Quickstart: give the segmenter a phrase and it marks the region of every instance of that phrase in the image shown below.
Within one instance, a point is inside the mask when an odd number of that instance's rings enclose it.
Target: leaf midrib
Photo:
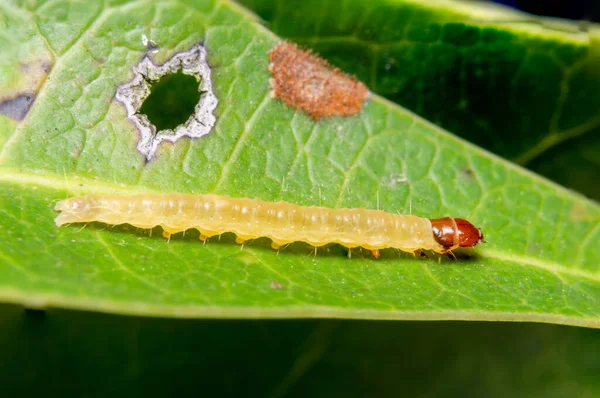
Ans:
[[[89,180],[81,178],[70,179],[66,176],[62,179],[58,179],[51,175],[33,175],[21,173],[12,173],[9,172],[0,174],[0,182],[4,182],[22,186],[41,187],[63,191],[72,193],[77,196],[94,193],[101,194],[108,194],[106,193],[129,195],[143,193],[156,194],[165,193],[150,188],[135,186],[128,186],[124,184],[116,185],[94,180]],[[561,278],[561,274],[585,279],[595,283],[600,283],[600,274],[596,273],[590,273],[577,268],[569,268],[557,263],[547,261],[543,261],[534,257],[511,254],[488,248],[482,248],[477,251],[487,258],[503,261],[508,261],[526,266],[530,266],[550,272]]]

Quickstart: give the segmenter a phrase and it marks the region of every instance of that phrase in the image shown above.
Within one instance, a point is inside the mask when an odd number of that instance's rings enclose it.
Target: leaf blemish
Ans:
[[[396,174],[398,173],[393,173],[388,176],[385,182],[385,185],[389,187],[393,187],[397,185],[398,184],[403,184],[408,182],[408,179],[404,173]]]
[[[152,40],[147,38],[148,37],[144,34],[143,33],[141,37],[142,43],[146,48],[148,53],[154,53],[158,52],[159,48],[157,44]]]
[[[0,114],[9,117],[18,121],[22,121],[28,113],[37,96],[38,92],[46,80],[49,74],[52,69],[53,63],[51,59],[40,59],[19,64],[19,68],[23,75],[18,79],[22,82],[16,90],[9,94],[0,97]]]
[[[269,70],[272,76],[270,80],[273,96],[280,99],[289,106],[303,110],[311,117],[317,120],[321,118],[335,115],[340,116],[349,116],[357,114],[361,109],[363,103],[369,94],[367,87],[353,76],[347,74],[334,67],[310,50],[303,50],[293,43],[281,42],[270,51],[270,59]]]
[[[133,79],[117,88],[116,97],[126,108],[127,116],[140,132],[140,138],[137,145],[137,150],[149,161],[154,157],[159,146],[163,142],[169,142],[174,143],[183,137],[198,138],[210,133],[217,119],[213,113],[218,103],[218,100],[212,88],[211,69],[206,59],[206,49],[200,44],[196,44],[190,50],[178,53],[161,65],[154,64],[147,54],[133,69],[134,75]],[[151,85],[169,75],[176,74],[177,72],[194,77],[198,83],[198,90],[201,94],[200,99],[196,104],[193,112],[185,122],[171,129],[158,130],[146,115],[140,112],[143,103],[151,95]]]
[[[279,282],[275,280],[273,280],[270,285],[271,289],[278,290],[284,289],[283,288],[284,286]]]
[[[35,94],[28,93],[4,100],[0,100],[0,114],[4,115],[19,121],[23,120],[27,114],[29,110],[35,99]]]
[[[474,177],[474,171],[472,169],[467,167],[462,170],[463,174],[467,177]]]

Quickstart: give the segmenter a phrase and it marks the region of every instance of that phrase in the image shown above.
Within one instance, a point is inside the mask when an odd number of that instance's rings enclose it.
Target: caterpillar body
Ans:
[[[232,198],[209,194],[203,195],[179,194],[145,194],[128,196],[112,195],[89,195],[67,199],[57,203],[55,209],[62,212],[55,220],[57,226],[72,223],[99,221],[108,224],[128,224],[145,229],[162,226],[164,236],[194,228],[200,231],[200,240],[227,232],[234,232],[237,236],[236,242],[242,243],[246,240],[261,237],[270,237],[274,249],[292,242],[301,241],[317,247],[336,242],[348,248],[361,246],[372,251],[376,258],[381,248],[396,248],[406,252],[416,253],[423,249],[445,254],[458,247],[472,247],[483,241],[483,233],[465,219],[446,217],[432,220],[411,215],[399,215],[377,210],[354,208],[334,209],[315,206],[301,206],[286,202],[268,202],[256,199]]]

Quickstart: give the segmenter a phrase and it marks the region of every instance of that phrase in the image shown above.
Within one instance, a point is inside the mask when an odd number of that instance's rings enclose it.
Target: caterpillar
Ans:
[[[484,241],[482,232],[465,219],[449,217],[430,219],[409,215],[399,215],[377,210],[354,208],[334,209],[315,206],[301,206],[286,202],[268,202],[256,199],[242,198],[231,198],[210,194],[203,195],[181,194],[146,194],[129,196],[111,195],[87,195],[63,200],[57,203],[55,209],[62,212],[55,219],[57,227],[65,224],[97,221],[109,224],[127,224],[146,229],[161,225],[164,236],[194,228],[200,231],[200,241],[230,231],[237,235],[236,242],[240,244],[249,239],[264,237],[271,238],[273,249],[278,249],[283,245],[297,241],[306,242],[316,248],[331,243],[337,243],[351,249],[360,246],[372,251],[374,257],[379,257],[379,250],[385,248],[396,248],[406,252],[417,253],[423,250],[431,250],[437,253],[445,254],[458,247],[472,247]]]

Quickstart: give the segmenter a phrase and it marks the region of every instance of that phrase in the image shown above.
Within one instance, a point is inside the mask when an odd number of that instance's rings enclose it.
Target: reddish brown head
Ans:
[[[459,218],[444,217],[439,219],[431,219],[433,235],[435,240],[444,248],[444,251],[448,251],[458,247],[472,247],[484,241],[482,232],[465,219]]]
[[[458,230],[459,238],[459,247],[471,247],[475,246],[480,243],[484,242],[484,237],[482,231],[466,220],[461,218],[454,218]]]

